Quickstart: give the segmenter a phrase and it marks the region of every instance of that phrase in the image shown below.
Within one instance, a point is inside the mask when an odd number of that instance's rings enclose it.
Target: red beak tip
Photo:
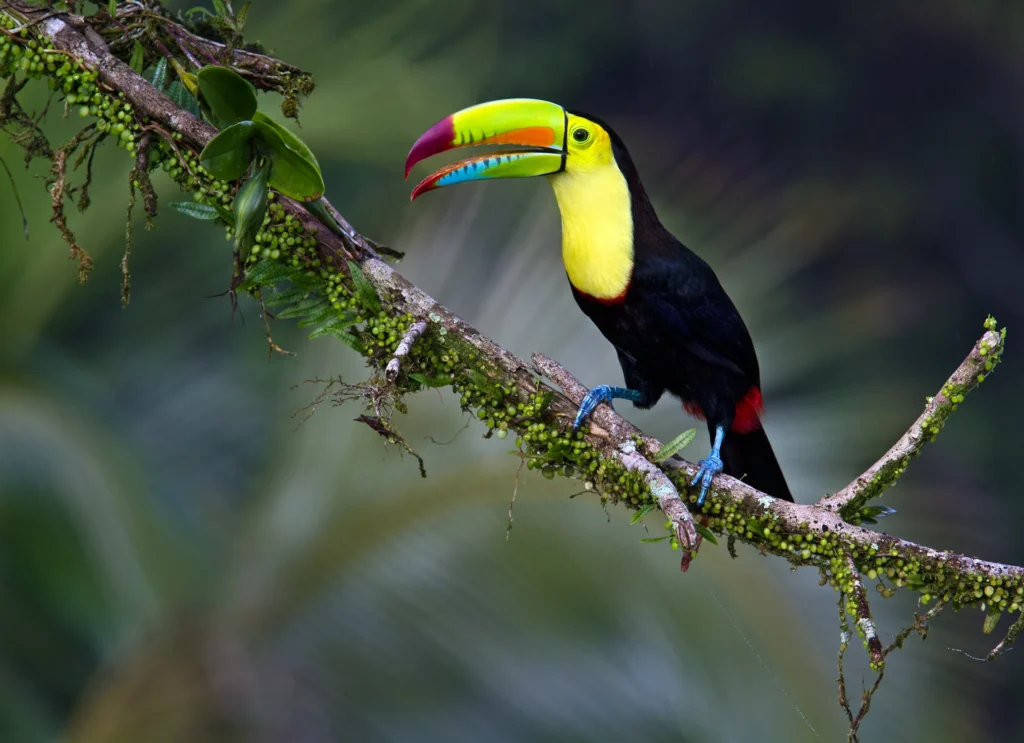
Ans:
[[[445,151],[451,148],[455,136],[453,116],[448,116],[437,123],[424,133],[413,145],[407,157],[405,165],[406,180],[414,166],[419,162],[431,156]]]

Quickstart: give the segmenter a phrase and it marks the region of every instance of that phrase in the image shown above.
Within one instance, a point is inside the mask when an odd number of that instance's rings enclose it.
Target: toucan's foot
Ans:
[[[708,457],[698,462],[699,468],[692,481],[691,485],[699,483],[701,487],[700,493],[696,504],[698,508],[703,506],[708,491],[715,475],[723,471],[724,465],[720,457],[713,451]]]
[[[708,491],[715,475],[723,471],[724,465],[720,457],[720,450],[725,434],[725,428],[719,424],[716,428],[716,433],[711,452],[708,457],[698,462],[699,469],[690,483],[691,487],[699,482],[701,488],[700,493],[696,504],[698,508],[703,506]]]
[[[608,402],[610,406],[613,399],[627,399],[635,402],[640,399],[641,395],[639,391],[607,385],[599,385],[588,392],[581,404],[573,425],[573,433],[577,432],[580,427],[600,403]]]

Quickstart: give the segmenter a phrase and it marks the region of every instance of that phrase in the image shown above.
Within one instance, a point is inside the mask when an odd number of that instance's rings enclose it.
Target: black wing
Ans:
[[[642,409],[647,409],[654,406],[663,395],[665,387],[657,382],[649,376],[645,375],[639,370],[636,358],[628,352],[616,346],[616,351],[623,373],[626,387],[641,392],[641,399],[634,402],[635,406]]]
[[[759,368],[752,341],[739,313],[711,270],[701,259],[691,253],[692,260],[681,261],[660,259],[648,260],[636,268],[633,281],[637,291],[631,291],[630,298],[636,297],[638,316],[642,316],[649,333],[664,343],[679,343],[695,357],[706,363],[742,377],[750,384],[759,384]]]

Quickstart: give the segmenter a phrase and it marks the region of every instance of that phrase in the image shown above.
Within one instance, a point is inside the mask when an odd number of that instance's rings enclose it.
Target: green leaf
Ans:
[[[330,210],[326,206],[323,198],[306,203],[306,209],[323,223],[330,228],[332,232],[344,238],[351,237],[342,227]]]
[[[169,85],[166,92],[173,102],[198,117],[200,114],[200,109],[196,100],[179,80],[174,80]]]
[[[136,73],[141,74],[143,70],[145,49],[137,39],[134,45],[132,54],[130,60],[129,65]]]
[[[253,121],[259,129],[259,142],[267,151],[272,163],[270,185],[285,195],[300,201],[315,201],[323,196],[325,186],[319,165],[309,148],[295,135],[260,112],[253,114]]]
[[[209,142],[200,154],[200,163],[214,177],[223,180],[235,180],[243,176],[253,158],[253,151],[251,140],[255,132],[255,127],[252,121],[243,121],[228,127],[222,131]]]
[[[285,305],[289,305],[295,302],[303,300],[308,294],[308,290],[301,288],[292,288],[282,291],[275,292],[264,297],[263,301],[265,306],[270,307]],[[271,282],[264,282],[265,285]]]
[[[206,65],[197,74],[199,89],[219,128],[228,126],[253,119],[257,109],[256,92],[252,85],[230,68],[213,65]]]
[[[300,269],[280,263],[271,259],[262,259],[245,272],[245,284],[254,286],[263,285],[270,285],[289,278]]]
[[[307,291],[312,291],[322,287],[322,281],[317,273],[309,270],[308,266],[303,266],[299,271],[291,276],[290,279],[297,287],[302,287],[307,289]],[[311,273],[314,275],[309,275]]]
[[[705,526],[697,522],[694,522],[696,530],[705,540],[717,546],[718,542],[714,534]]]
[[[236,20],[236,30],[240,35],[244,29],[244,28],[251,5],[251,0],[247,0],[237,13]]]
[[[639,543],[648,544],[657,543],[671,538],[667,534],[666,536],[647,538],[641,539]]]
[[[278,313],[277,317],[281,319],[304,317],[325,306],[329,306],[328,300],[323,297],[314,297],[301,301],[292,306],[285,309]]]
[[[359,266],[351,260],[347,261],[350,272],[356,291],[356,297],[360,304],[369,311],[375,314],[380,312],[381,308],[379,297],[373,285],[369,283]]]
[[[213,206],[221,218],[229,227],[234,228],[235,224],[234,213],[226,207],[219,203],[215,203]]]
[[[648,514],[658,506],[655,502],[644,506],[637,511],[630,520],[631,525],[640,521]]]
[[[408,374],[408,377],[418,382],[426,387],[431,388],[443,387],[449,385],[451,381],[448,375],[441,374],[432,378],[422,373],[416,372]],[[519,456],[523,456],[519,450],[510,453]]]
[[[318,309],[298,323],[299,327],[306,327],[320,324],[333,318],[338,318],[338,312],[329,301],[324,307]],[[351,325],[350,321],[348,324]]]
[[[309,334],[308,338],[313,339],[327,335],[332,335],[339,330],[348,333],[345,329],[352,326],[355,320],[355,316],[349,312],[335,317],[320,326]]]
[[[178,76],[178,79],[189,93],[198,100],[199,93],[198,83],[198,79],[196,75],[189,72],[175,59],[171,57],[170,63]]]
[[[226,6],[222,0],[213,0],[214,9],[217,14],[222,17],[230,17]]]
[[[668,443],[663,446],[654,456],[654,461],[660,462],[672,457],[679,451],[686,447],[695,437],[696,433],[696,429],[690,429],[685,431]]]
[[[184,13],[185,17],[191,22],[195,22],[195,16],[211,17],[215,15],[207,8],[199,6],[185,10]]]
[[[296,155],[300,157],[319,171],[320,167],[314,154],[304,142],[290,130],[275,121],[261,112],[255,112],[252,118],[259,125],[275,132],[283,140],[285,145]]]
[[[339,328],[332,328],[328,330],[329,334],[345,343],[351,348],[361,355],[365,355],[365,350],[357,337],[350,333]]]
[[[171,202],[170,206],[179,212],[195,219],[204,220],[215,220],[220,216],[217,210],[213,207],[208,205],[195,202]]]
[[[152,83],[158,90],[163,91],[166,85],[168,64],[166,57],[161,57],[158,62],[154,71],[152,79]]]
[[[235,232],[235,249],[242,261],[246,261],[250,251],[255,242],[255,238],[262,225],[267,210],[269,191],[267,184],[270,164],[265,164],[239,188],[234,200]]]
[[[116,17],[117,9],[117,0],[109,0],[108,5],[108,13],[111,18]]]

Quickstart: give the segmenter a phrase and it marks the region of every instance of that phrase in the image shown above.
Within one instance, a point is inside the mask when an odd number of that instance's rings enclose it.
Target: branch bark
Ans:
[[[637,431],[635,436],[622,437],[624,420],[615,416],[604,421],[614,433],[612,438],[617,442],[610,454],[620,461],[626,470],[640,472],[660,508],[673,524],[675,536],[686,553],[692,553],[699,545],[699,537],[691,515],[673,483],[668,476],[638,450],[637,442],[644,446],[643,438]],[[533,354],[532,359],[537,369],[545,376],[557,384],[577,407],[587,392],[586,388],[561,366],[542,354]],[[685,556],[682,565],[684,570],[689,566],[689,560]]]

